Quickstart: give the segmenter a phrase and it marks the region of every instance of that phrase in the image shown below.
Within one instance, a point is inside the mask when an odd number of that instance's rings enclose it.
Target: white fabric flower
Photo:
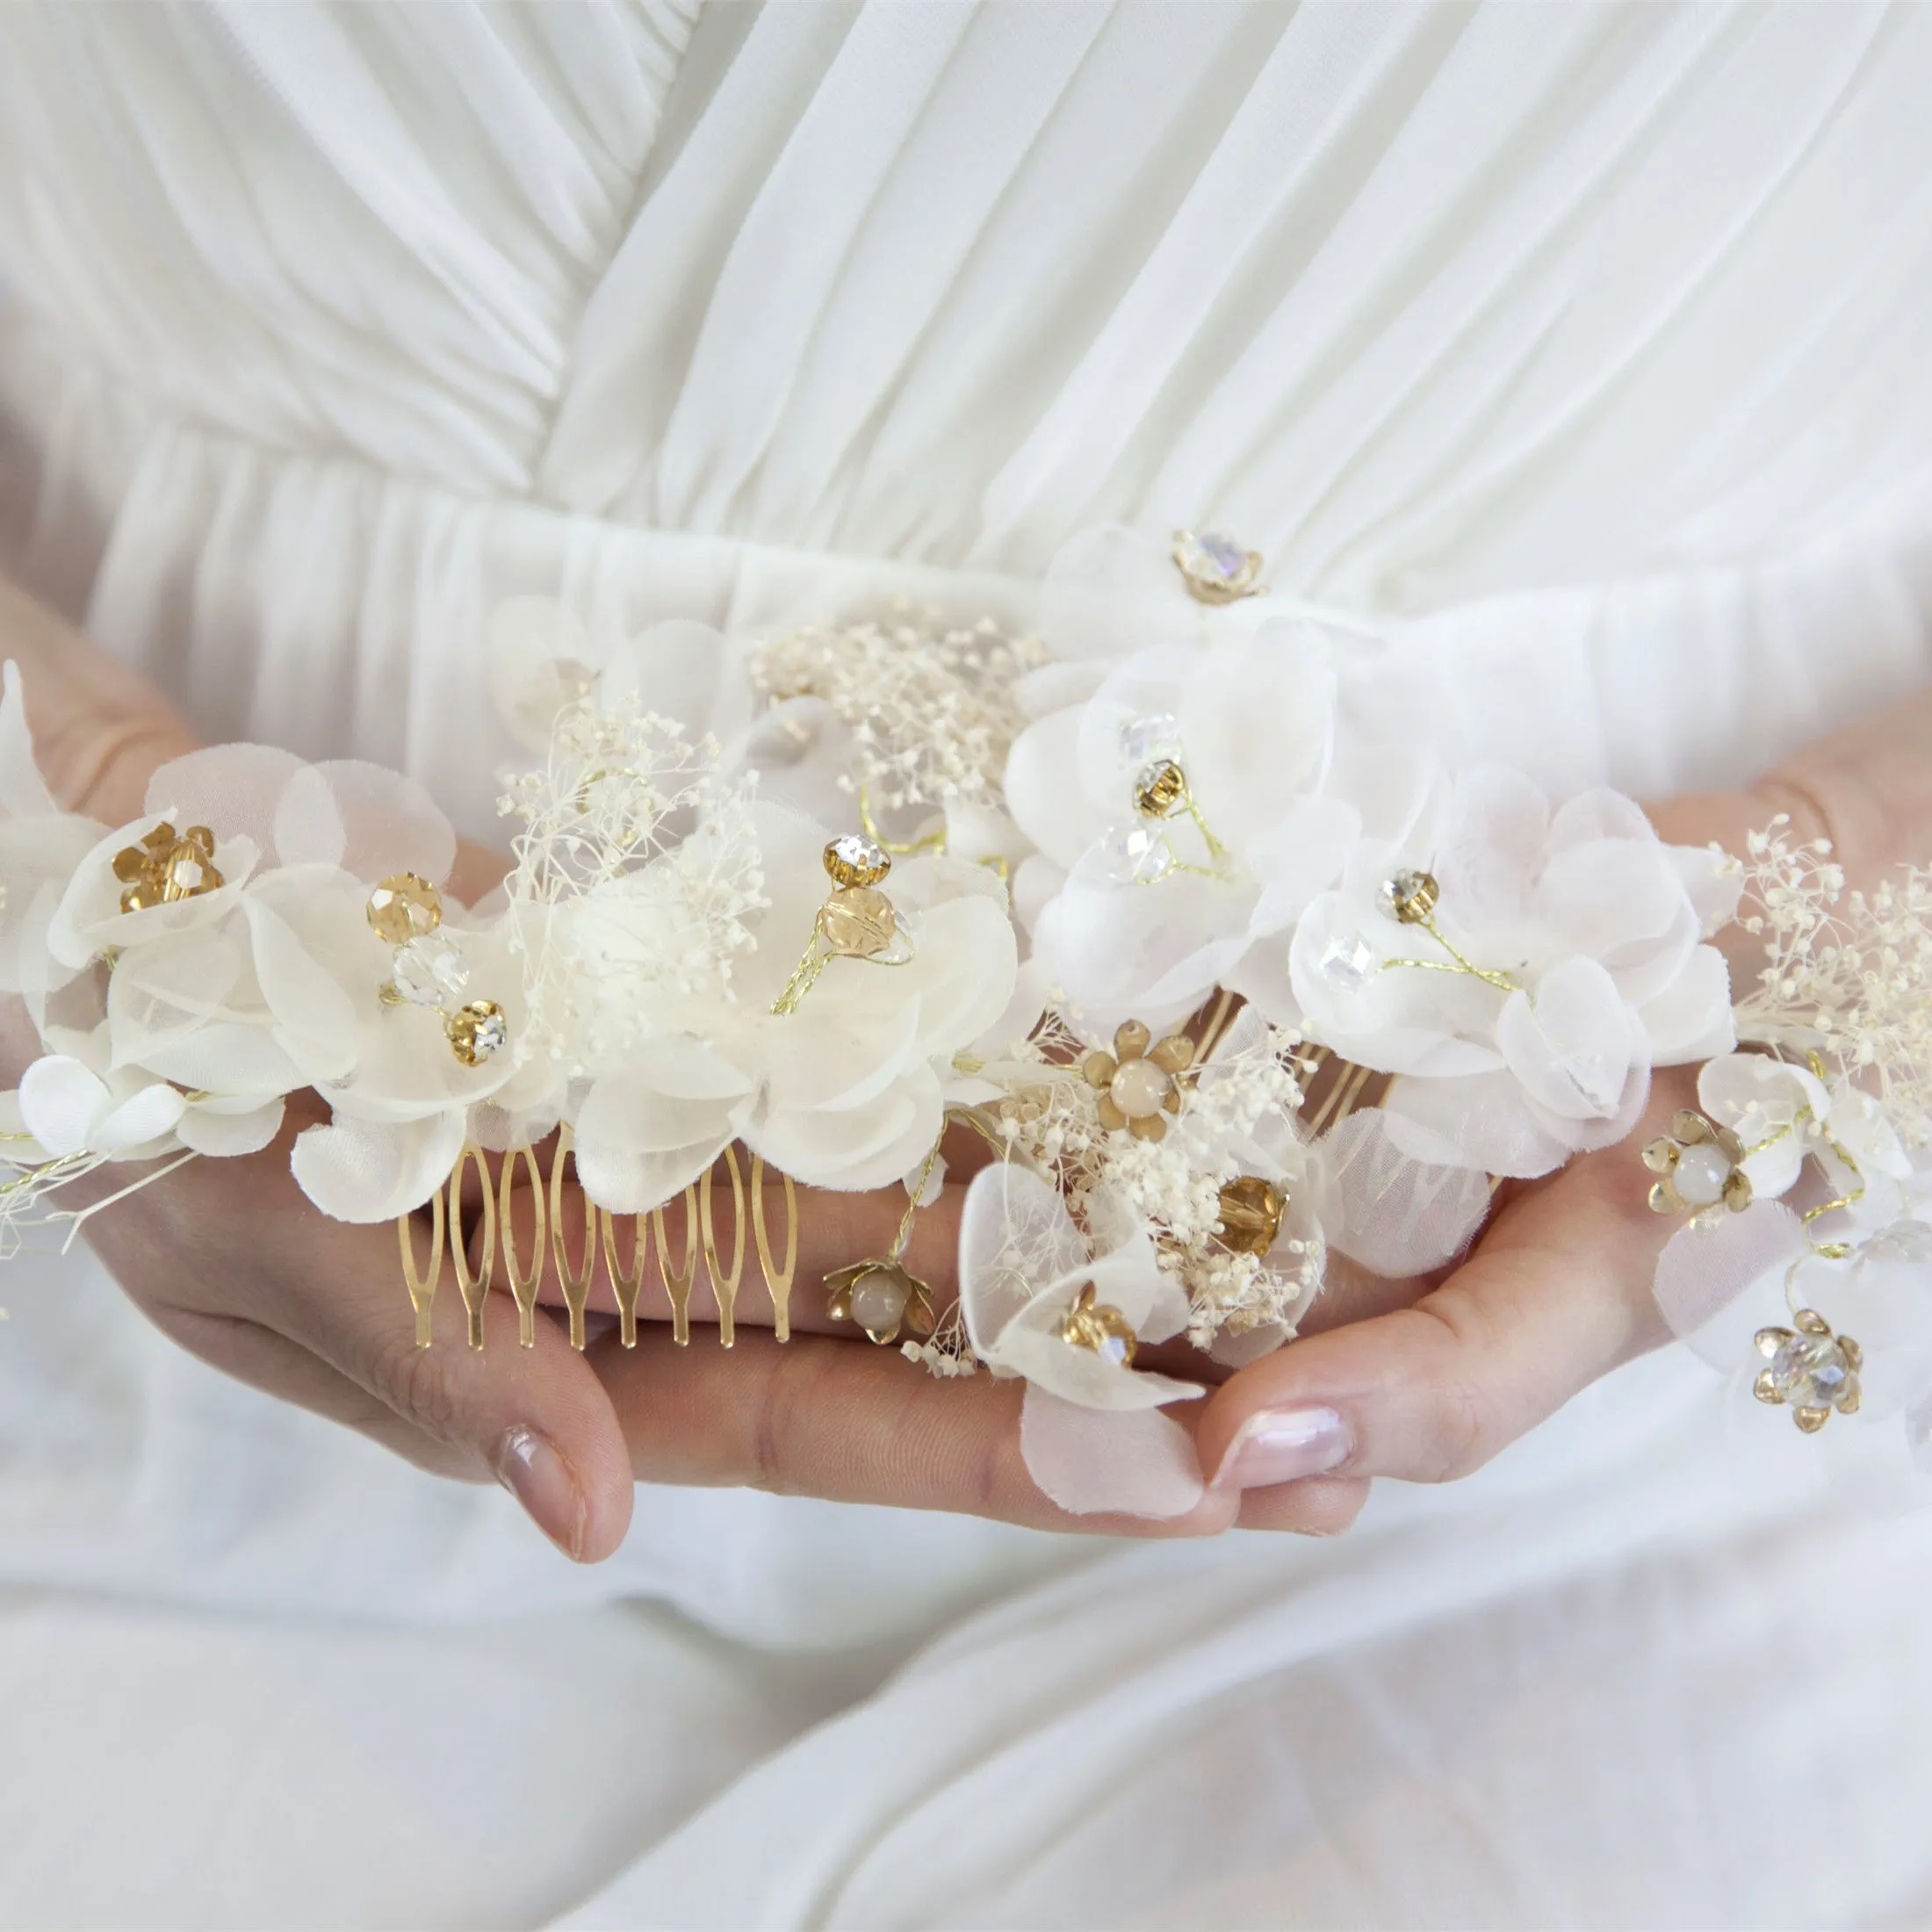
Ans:
[[[1066,1340],[1061,1330],[1085,1290],[1117,1314],[1142,1343],[1166,1340],[1184,1330],[1189,1315],[1186,1294],[1159,1268],[1150,1238],[1118,1202],[1098,1193],[1087,1204],[1098,1228],[1093,1244],[1078,1229],[1059,1193],[1028,1169],[999,1163],[974,1179],[962,1213],[959,1252],[962,1311],[974,1352],[997,1376],[1022,1377],[1029,1383],[1022,1416],[1022,1446],[1029,1471],[1047,1495],[1069,1511],[1171,1516],[1195,1506],[1204,1490],[1187,1432],[1157,1413],[1162,1405],[1201,1395],[1201,1385],[1135,1369]]]
[[[1734,912],[1737,885],[1712,853],[1663,846],[1636,804],[1608,790],[1582,795],[1555,811],[1530,781],[1504,770],[1477,770],[1456,782],[1425,826],[1402,846],[1365,844],[1338,889],[1318,898],[1297,926],[1290,953],[1291,985],[1311,1034],[1349,1059],[1398,1076],[1385,1103],[1388,1137],[1414,1159],[1526,1178],[1550,1171],[1574,1153],[1621,1139],[1642,1111],[1652,1066],[1709,1058],[1734,1044],[1727,975],[1721,954],[1703,941]],[[1385,884],[1402,866],[1426,867],[1439,885],[1434,933],[1398,920],[1384,899]],[[1458,969],[1455,954],[1507,984]]]
[[[50,1158],[90,1154],[119,1160],[141,1160],[184,1148],[220,1156],[254,1152],[269,1144],[279,1130],[284,1109],[279,1096],[265,1101],[191,1093],[126,1069],[102,1074],[71,1055],[49,1054],[31,1063],[24,1074],[16,1099],[21,1123],[40,1154]],[[18,1160],[24,1150],[10,1150]]]
[[[1080,702],[1047,713],[1020,737],[1009,761],[1006,788],[1013,818],[1041,854],[1025,866],[1016,893],[1069,1003],[1099,1029],[1130,1013],[1157,1026],[1186,1013],[1218,984],[1279,983],[1287,932],[1311,899],[1335,882],[1364,833],[1391,841],[1404,834],[1424,793],[1424,770],[1366,686],[1344,699],[1329,645],[1310,625],[1279,621],[1246,639],[1200,648],[1164,647],[1128,659]],[[1136,781],[1164,759],[1181,768],[1201,822],[1178,811],[1158,820],[1136,812]],[[1242,972],[1259,954],[1274,970]]]
[[[640,1036],[592,1081],[576,1120],[578,1169],[591,1196],[616,1212],[636,1212],[662,1201],[703,1171],[734,1137],[804,1185],[862,1190],[899,1179],[919,1163],[940,1135],[945,1107],[963,1085],[953,1061],[1007,1013],[1016,985],[1017,948],[999,880],[986,869],[937,854],[900,861],[883,884],[911,939],[911,959],[899,966],[833,957],[793,1013],[771,1011],[811,937],[828,887],[821,862],[825,830],[796,814],[763,806],[755,814],[769,903],[746,916],[757,948],[734,965],[731,983],[691,991],[665,989],[652,1000]],[[613,900],[598,912],[594,894],[578,917],[622,921],[624,905]]]

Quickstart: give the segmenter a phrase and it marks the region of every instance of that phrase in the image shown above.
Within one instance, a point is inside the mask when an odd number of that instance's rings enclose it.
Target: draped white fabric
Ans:
[[[851,4],[237,4],[17,6],[0,10],[0,561],[159,680],[205,732],[401,764],[486,837],[501,754],[478,657],[484,614],[506,594],[561,593],[596,620],[686,616],[747,630],[901,595],[1020,615],[1055,549],[1095,521],[1222,526],[1267,552],[1270,584],[1388,631],[1387,673],[1424,690],[1450,756],[1501,755],[1563,790],[1605,778],[1647,795],[1739,776],[1932,669],[1932,11],[1913,6]],[[479,1748],[408,1663],[443,1634],[382,1626],[328,1737],[292,1714],[279,1792],[339,1835],[336,1890],[315,1890],[290,1835],[246,1869],[186,1847],[164,1901],[30,1847],[0,1849],[0,1916],[451,1921],[559,1910],[644,1858],[588,1916],[623,1923],[1845,1922],[1923,1910],[1932,1864],[1909,1820],[1928,1770],[1911,1715],[1929,1669],[1902,1606],[1932,1578],[1928,1539],[1736,1500],[1705,1461],[1699,1371],[1675,1360],[1627,1372],[1473,1485],[1381,1498],[1348,1545],[1136,1551],[759,1496],[646,1492],[625,1553],[590,1576],[554,1562],[501,1498],[434,1486],[352,1439],[220,1382],[147,1334],[86,1262],[10,1264],[0,1357],[0,1670],[32,1737],[98,1683],[136,1753],[186,1748],[170,1710],[78,1635],[49,1645],[42,1589],[192,1608],[132,1618],[150,1669],[211,1686],[186,1783],[243,1777],[244,1697],[225,1676],[223,1631],[249,1630],[267,1698],[328,1641],[304,1617],[446,1622],[557,1611],[523,1646],[473,1640],[476,1676],[557,1683],[559,1732],[516,1734],[529,1776],[577,1776],[583,1830],[510,1838],[482,1808],[444,1818],[427,1883],[354,1771],[415,1716],[415,1772],[432,1781]],[[126,1842],[88,1753],[68,1740],[32,1801]],[[687,1669],[674,1610],[724,1634],[739,1662],[664,1701],[649,1686]],[[1797,1676],[1785,1781],[1756,1770],[1760,1681]],[[771,1650],[818,1651],[759,1725],[732,1719]],[[590,1712],[572,1645],[609,1659],[635,1734]],[[1827,1856],[1794,1862],[1765,1817],[1800,1802]]]

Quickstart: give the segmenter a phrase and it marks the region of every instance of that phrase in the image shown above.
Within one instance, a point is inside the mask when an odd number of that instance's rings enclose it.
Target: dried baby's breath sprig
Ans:
[[[1747,838],[1745,930],[1763,939],[1768,956],[1756,987],[1736,1005],[1739,1036],[1816,1063],[1822,1072],[1837,1074],[1873,1092],[1900,1139],[1912,1147],[1932,1146],[1932,871],[1913,867],[1868,892],[1848,889],[1827,840],[1792,842],[1786,814]]]
[[[853,735],[853,768],[838,781],[848,791],[864,791],[872,808],[894,812],[957,803],[991,807],[999,804],[1001,779],[1013,740],[1027,722],[1013,694],[1016,680],[1046,660],[1043,650],[1034,639],[1011,637],[989,619],[970,626],[948,626],[935,615],[906,607],[883,619],[808,627],[753,646],[747,663],[753,687],[775,701],[809,696],[822,699]]]
[[[559,1057],[567,1039],[581,1063],[566,1070],[574,1078],[650,1026],[652,1007],[667,994],[729,991],[733,957],[756,943],[746,919],[766,904],[759,843],[751,811],[753,780],[724,778],[714,739],[689,739],[680,724],[628,699],[605,709],[585,700],[559,714],[544,767],[519,776],[499,803],[500,811],[523,823],[512,845],[516,862],[508,884],[515,946],[523,954],[529,1007],[547,1036],[532,1043]]]

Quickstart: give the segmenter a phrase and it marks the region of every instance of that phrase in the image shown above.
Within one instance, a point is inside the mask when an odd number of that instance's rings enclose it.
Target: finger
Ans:
[[[678,1349],[662,1330],[652,1330],[629,1352],[604,1341],[593,1351],[624,1423],[637,1477],[657,1483],[747,1486],[778,1493],[976,1514],[1032,1527],[1148,1538],[1215,1534],[1233,1523],[1239,1503],[1234,1495],[1211,1493],[1187,1516],[1161,1520],[1115,1515],[1073,1516],[1058,1509],[1039,1490],[1024,1466],[1019,1441],[1022,1386],[983,1375],[940,1382],[892,1351],[861,1348],[832,1337],[802,1335],[785,1346],[767,1332],[745,1333],[732,1352]]]
[[[282,1335],[385,1404],[399,1418],[450,1453],[451,1472],[504,1482],[549,1537],[573,1557],[595,1561],[618,1546],[630,1517],[632,1488],[622,1432],[597,1377],[548,1323],[539,1325],[533,1350],[517,1347],[515,1310],[500,1296],[486,1310],[486,1352],[466,1348],[465,1316],[446,1265],[434,1308],[435,1346],[418,1350],[393,1226],[357,1227],[320,1217],[301,1194],[288,1170],[286,1134],[267,1152],[242,1162],[195,1162],[89,1222],[90,1237],[119,1279],[162,1321],[165,1309],[246,1317]]]
[[[1315,1476],[1295,1482],[1241,1491],[1237,1526],[1243,1529],[1285,1532],[1317,1536],[1336,1536],[1351,1527],[1368,1498],[1372,1485],[1367,1479]]]
[[[194,1309],[171,1308],[155,1311],[157,1324],[176,1344],[233,1378],[364,1434],[431,1474],[458,1479],[475,1479],[472,1460],[444,1443],[431,1438],[385,1402],[288,1337],[247,1317]]]
[[[1590,1157],[1504,1205],[1469,1262],[1412,1306],[1315,1335],[1239,1373],[1208,1398],[1200,1432],[1203,1464],[1222,1487],[1259,1489],[1314,1475],[1390,1475],[1433,1482],[1467,1474],[1605,1372],[1664,1337],[1649,1288],[1656,1256],[1672,1229],[1647,1211],[1638,1137]],[[1653,1127],[1683,1095],[1667,1081],[1653,1107]]]
[[[414,1311],[403,1289],[394,1232],[312,1221],[302,1278],[272,1298],[279,1327],[431,1438],[458,1453],[472,1476],[501,1481],[551,1540],[577,1561],[597,1561],[617,1548],[629,1525],[632,1498],[628,1458],[616,1415],[597,1376],[554,1324],[538,1322],[530,1347],[520,1346],[516,1311],[504,1295],[484,1296],[484,1348],[467,1346],[467,1316],[447,1270],[432,1305],[432,1345],[416,1346]]]

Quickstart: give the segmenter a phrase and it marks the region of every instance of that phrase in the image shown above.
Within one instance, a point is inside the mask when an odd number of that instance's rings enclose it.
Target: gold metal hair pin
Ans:
[[[790,1176],[753,1157],[748,1186],[735,1144],[722,1156],[730,1186],[731,1227],[726,1232],[711,1171],[683,1191],[682,1257],[676,1261],[666,1225],[667,1204],[631,1216],[631,1263],[623,1265],[617,1217],[583,1196],[581,1234],[574,1258],[565,1190],[573,1138],[567,1126],[559,1131],[546,1180],[535,1149],[524,1143],[505,1154],[494,1182],[485,1150],[467,1144],[448,1181],[428,1202],[428,1256],[419,1264],[416,1214],[397,1218],[403,1279],[415,1317],[415,1344],[428,1348],[433,1340],[433,1306],[447,1251],[465,1306],[470,1348],[484,1347],[484,1317],[500,1255],[517,1313],[520,1345],[534,1347],[537,1308],[546,1264],[553,1269],[567,1312],[570,1345],[580,1351],[587,1345],[588,1314],[601,1262],[618,1316],[620,1345],[633,1349],[638,1341],[638,1308],[654,1236],[678,1345],[690,1342],[690,1307],[701,1256],[717,1308],[720,1345],[733,1346],[738,1297],[748,1254],[755,1251],[772,1304],[775,1339],[790,1339],[789,1301],[797,1266],[799,1222],[796,1186]],[[481,1182],[480,1215],[465,1245],[462,1209],[465,1178],[472,1165]],[[782,1192],[785,1225],[782,1260],[769,1224],[768,1181]],[[515,1221],[518,1195],[528,1195],[531,1220],[521,1236]]]

